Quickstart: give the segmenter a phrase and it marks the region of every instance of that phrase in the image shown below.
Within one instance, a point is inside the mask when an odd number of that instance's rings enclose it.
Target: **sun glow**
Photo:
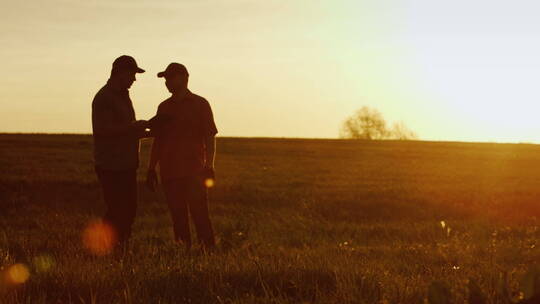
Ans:
[[[204,185],[208,188],[212,188],[214,186],[215,182],[213,179],[209,178],[207,179],[205,179],[204,183],[206,184]]]
[[[102,221],[98,220],[90,223],[85,230],[83,234],[83,243],[86,249],[87,249],[93,254],[100,256],[106,255],[111,253],[117,239],[116,234],[113,228],[108,224]]]
[[[7,281],[12,284],[22,284],[26,282],[30,276],[30,273],[28,269],[24,264],[19,263],[13,265],[8,268],[7,273]]]

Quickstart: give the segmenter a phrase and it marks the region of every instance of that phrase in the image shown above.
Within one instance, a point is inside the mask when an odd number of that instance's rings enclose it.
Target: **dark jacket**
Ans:
[[[119,89],[114,87],[109,80],[105,86],[101,88],[95,96],[92,103],[92,121],[94,144],[94,158],[96,167],[105,170],[119,171],[137,169],[139,160],[139,135],[135,129],[129,127],[131,123],[135,121],[135,115],[132,103],[127,89]],[[110,130],[118,130],[113,132]]]

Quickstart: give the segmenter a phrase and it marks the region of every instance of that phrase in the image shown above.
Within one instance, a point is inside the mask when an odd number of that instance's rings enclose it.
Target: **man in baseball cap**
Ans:
[[[191,92],[187,87],[189,74],[185,66],[178,63],[170,63],[164,71],[156,75],[165,79],[165,85],[172,95],[158,106],[157,115],[166,115],[172,118],[168,123],[158,128],[153,129],[155,137],[152,148],[147,178],[147,186],[154,191],[157,181],[156,167],[159,163],[160,175],[162,184],[173,221],[175,237],[176,241],[184,244],[188,250],[191,246],[191,237],[189,219],[189,213],[194,222],[198,238],[204,249],[213,249],[215,245],[214,233],[209,216],[207,188],[212,186],[214,181],[215,136],[217,131],[210,105],[206,99]]]
[[[160,78],[174,78],[176,75],[189,77],[189,74],[186,68],[183,64],[175,63],[171,63],[166,67],[165,71],[160,72],[156,75]]]
[[[145,72],[137,64],[134,58],[130,56],[124,55],[115,59],[113,63],[110,77],[106,84],[101,88],[95,96],[92,103],[92,125],[93,129],[95,169],[102,188],[107,210],[103,219],[104,223],[112,228],[116,245],[125,245],[131,234],[131,227],[135,217],[137,201],[137,189],[136,172],[139,161],[139,141],[141,137],[145,137],[147,133],[148,122],[143,120],[136,121],[133,105],[129,95],[129,89],[136,79],[135,74]]]
[[[126,55],[122,55],[114,60],[112,67],[112,73],[116,72],[129,71],[137,73],[143,73],[146,71],[138,67],[138,66],[134,58],[130,56]]]

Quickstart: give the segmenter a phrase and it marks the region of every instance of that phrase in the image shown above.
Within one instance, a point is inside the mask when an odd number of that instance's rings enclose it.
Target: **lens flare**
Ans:
[[[90,223],[85,230],[83,234],[83,243],[86,248],[93,254],[101,256],[105,255],[110,254],[117,240],[115,232],[111,225],[98,220]]]
[[[213,179],[209,178],[205,179],[205,183],[204,181],[206,187],[209,188],[213,187],[215,183]]]
[[[54,259],[51,257],[47,255],[42,255],[34,258],[33,261],[36,271],[42,273],[49,271],[54,265]]]
[[[30,275],[28,268],[23,264],[18,263],[11,266],[7,269],[7,279],[9,283],[14,284],[21,284],[25,283],[28,279]]]

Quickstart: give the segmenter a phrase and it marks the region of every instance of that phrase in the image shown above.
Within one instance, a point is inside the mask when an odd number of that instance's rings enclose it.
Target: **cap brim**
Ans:
[[[165,77],[165,71],[161,72],[160,71],[157,75],[158,79],[159,78]]]
[[[138,67],[136,69],[137,74],[138,73],[143,73],[146,71]]]

